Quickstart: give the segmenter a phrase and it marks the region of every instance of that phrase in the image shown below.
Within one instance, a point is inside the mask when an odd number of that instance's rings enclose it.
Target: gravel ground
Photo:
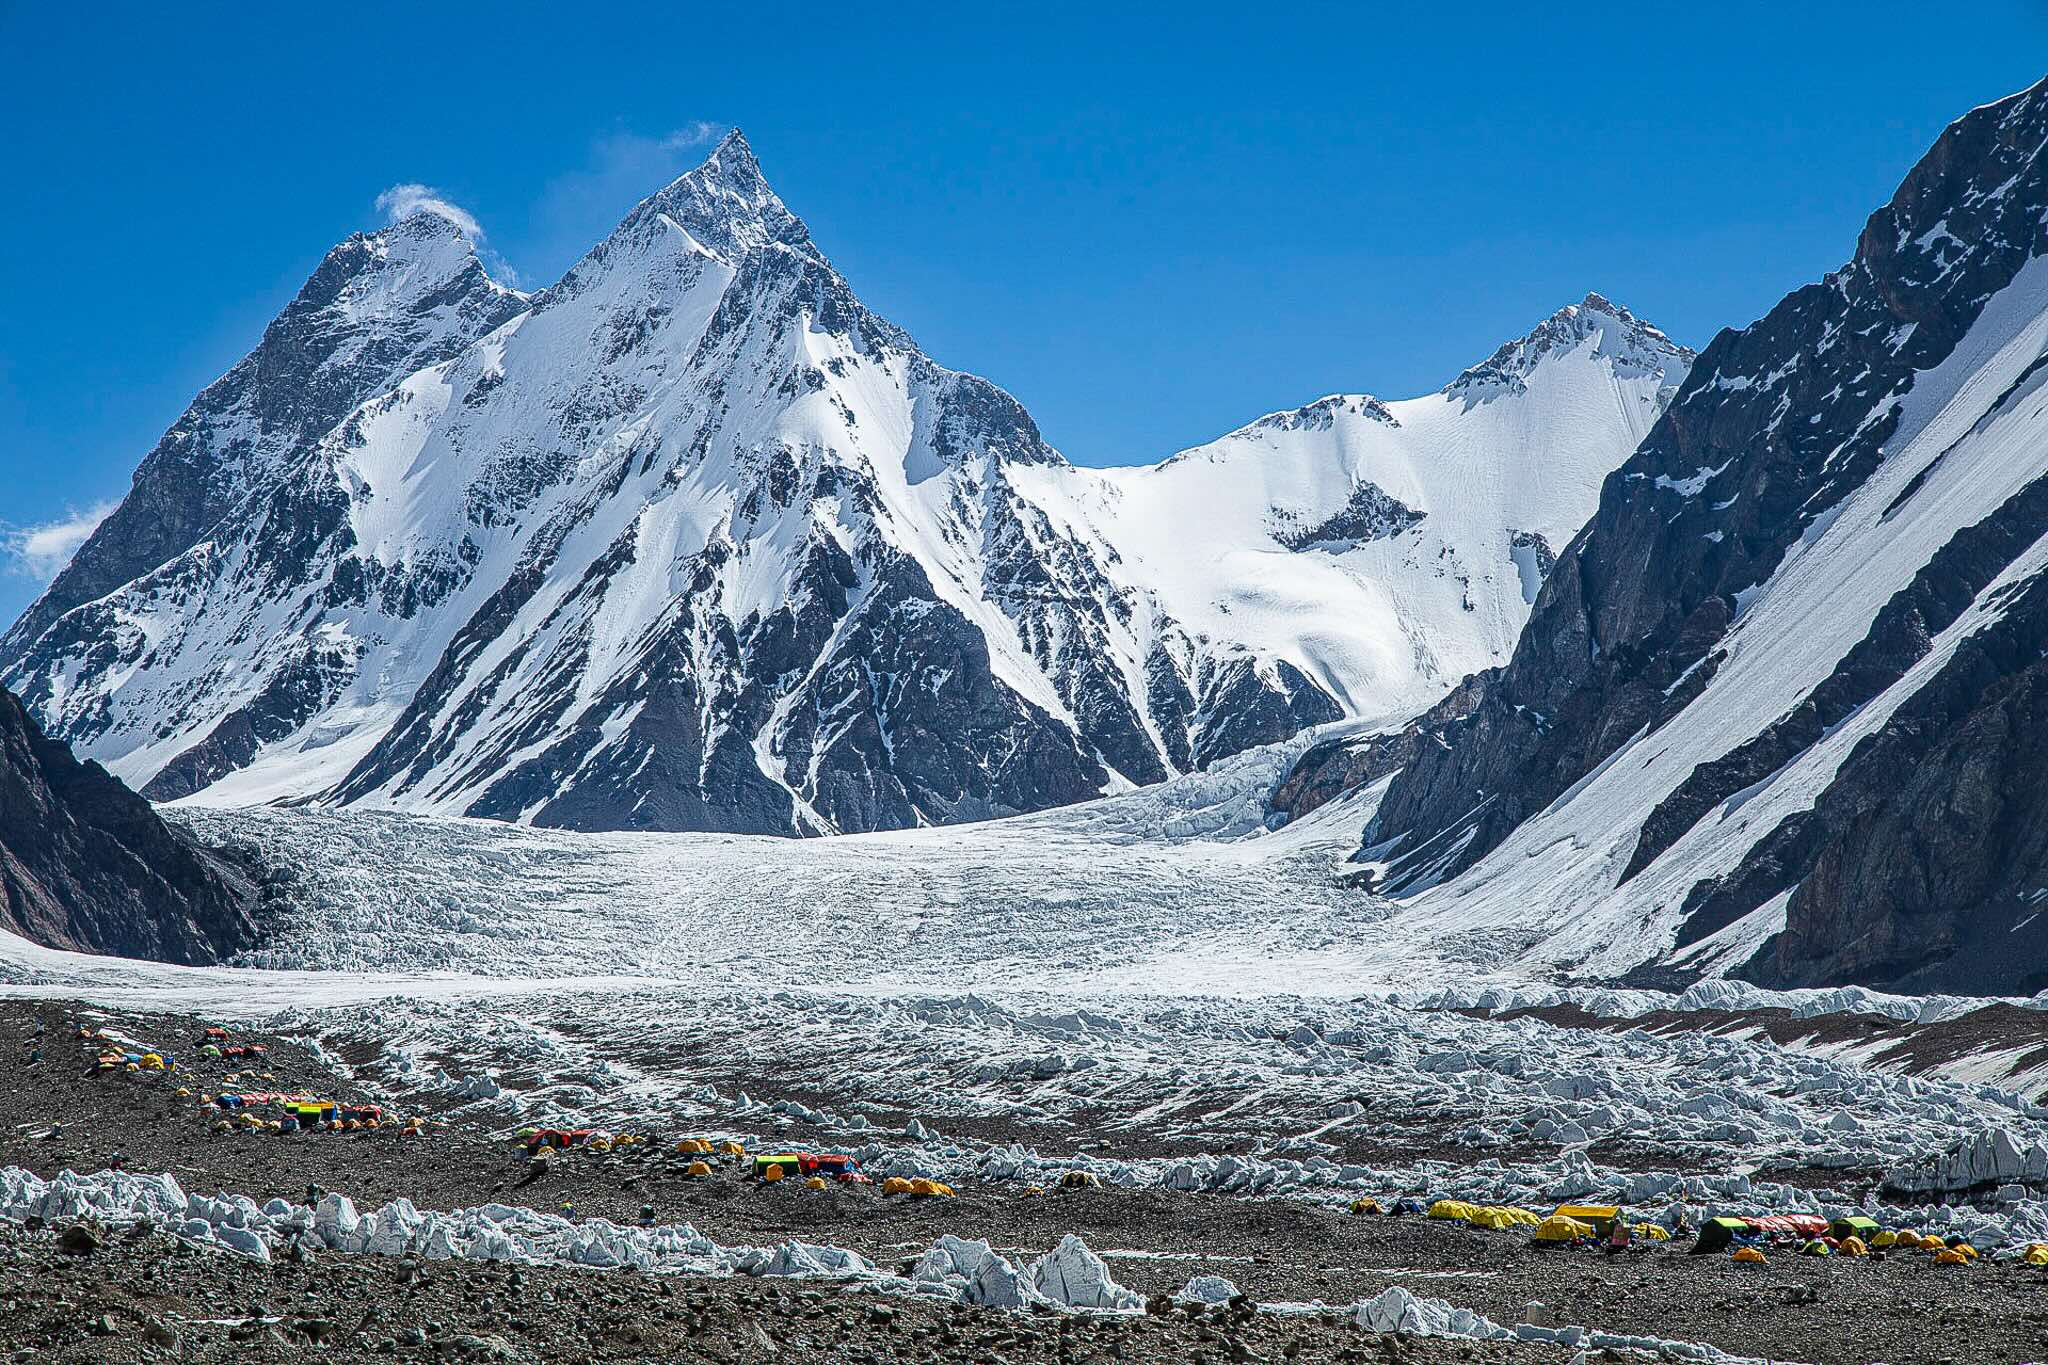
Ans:
[[[1219,1313],[1128,1318],[1033,1316],[844,1293],[796,1282],[648,1277],[617,1273],[332,1256],[260,1268],[184,1247],[162,1233],[115,1241],[89,1256],[68,1256],[49,1232],[0,1231],[0,1351],[17,1362],[254,1361],[361,1358],[577,1364],[586,1361],[817,1362],[1124,1362],[1128,1365],[1237,1361],[1556,1362],[1568,1358],[1562,1350],[1437,1339],[1403,1341],[1360,1333],[1338,1314]]]
[[[1176,1290],[1192,1273],[1224,1274],[1255,1301],[1346,1305],[1395,1283],[1515,1323],[1539,1300],[1567,1323],[1711,1343],[1734,1353],[1807,1361],[2018,1361],[2048,1356],[2048,1274],[2016,1263],[1945,1268],[1919,1256],[1857,1262],[1780,1256],[1757,1268],[1667,1245],[1618,1255],[1533,1249],[1522,1235],[1425,1220],[1361,1217],[1306,1203],[1110,1189],[963,1188],[954,1200],[885,1199],[871,1188],[758,1187],[722,1172],[693,1182],[659,1142],[626,1154],[569,1153],[536,1175],[520,1151],[457,1119],[422,1140],[394,1133],[219,1136],[167,1082],[98,1075],[72,1035],[80,1016],[62,1004],[0,1003],[0,1165],[95,1171],[122,1157],[133,1171],[171,1171],[188,1190],[302,1199],[309,1184],[346,1192],[365,1208],[402,1195],[428,1209],[501,1201],[631,1223],[650,1203],[661,1221],[688,1221],[722,1243],[833,1242],[895,1267],[947,1231],[1033,1256],[1073,1231],[1108,1258],[1118,1280],[1149,1295]],[[1263,1314],[1238,1322],[1060,1320],[896,1302],[877,1315],[874,1299],[792,1282],[679,1279],[584,1271],[441,1263],[416,1268],[384,1258],[335,1256],[265,1267],[181,1247],[159,1233],[131,1241],[115,1230],[91,1256],[60,1255],[54,1230],[0,1226],[0,1347],[22,1360],[297,1358],[320,1336],[320,1350],[444,1358],[660,1360],[1548,1360],[1559,1353],[1458,1342],[1381,1342],[1328,1314]],[[287,1039],[267,1038],[264,1086],[363,1099]],[[139,1036],[189,1041],[201,1022],[155,1016],[126,1021]],[[181,1080],[196,1091],[221,1089],[226,1066],[196,1062]],[[150,1343],[169,1331],[179,1348]]]

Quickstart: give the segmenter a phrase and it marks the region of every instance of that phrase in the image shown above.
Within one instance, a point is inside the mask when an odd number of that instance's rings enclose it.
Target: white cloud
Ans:
[[[452,202],[433,187],[417,183],[408,182],[392,185],[377,196],[376,208],[387,216],[387,222],[396,223],[421,211],[431,212],[449,221],[474,242],[480,242],[485,235],[475,217]]]
[[[405,182],[390,186],[378,195],[375,202],[377,210],[385,215],[388,223],[396,223],[422,211],[436,214],[452,224],[475,246],[490,274],[501,282],[516,288],[521,282],[520,272],[500,254],[487,246],[485,233],[477,219],[434,187],[414,182]]]
[[[682,150],[706,145],[717,141],[723,137],[728,130],[725,125],[699,120],[694,120],[672,131],[658,142],[664,150]]]
[[[17,528],[0,528],[0,544],[13,571],[48,583],[67,565],[74,554],[117,504],[103,501],[82,512],[74,511],[52,522]]]

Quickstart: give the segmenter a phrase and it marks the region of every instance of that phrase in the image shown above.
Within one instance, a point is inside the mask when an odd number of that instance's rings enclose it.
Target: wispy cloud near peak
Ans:
[[[430,212],[451,223],[475,245],[492,275],[505,283],[516,287],[520,282],[519,272],[500,254],[487,246],[485,233],[477,218],[434,187],[416,182],[402,182],[388,187],[377,196],[375,206],[389,223],[396,223],[421,212]]]
[[[11,571],[47,583],[65,567],[79,548],[117,504],[103,501],[83,511],[72,511],[50,522],[15,528],[0,527],[0,548]]]

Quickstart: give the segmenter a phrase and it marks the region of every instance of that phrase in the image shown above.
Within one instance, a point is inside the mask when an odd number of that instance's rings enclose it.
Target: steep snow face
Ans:
[[[1851,264],[1708,349],[1654,434],[1607,485],[1597,514],[1564,556],[1511,663],[1393,781],[1365,840],[1384,886],[1415,898],[1402,915],[1419,934],[1524,944],[1527,964],[1609,975],[1652,961],[1800,984],[1856,981],[1971,990],[2038,990],[2044,926],[2034,922],[2048,867],[2040,845],[2038,716],[2048,627],[2048,193],[2048,85],[1973,112],[1951,127],[1866,229]]]
[[[354,235],[331,251],[291,303],[267,328],[257,349],[202,392],[140,465],[128,496],[0,642],[0,660],[17,661],[62,614],[126,584],[191,548],[244,496],[273,484],[288,461],[360,403],[427,365],[446,359],[523,307],[525,297],[490,280],[460,228],[437,214],[423,211],[378,233]]]
[[[1144,471],[1089,472],[1067,465],[1012,398],[984,380],[939,367],[855,298],[734,134],[699,168],[641,204],[554,287],[528,300],[488,286],[460,234],[425,218],[337,249],[361,266],[342,287],[308,284],[341,406],[207,468],[192,531],[168,554],[78,604],[53,588],[0,660],[52,730],[158,799],[319,801],[571,827],[801,833],[907,827],[1040,809],[1175,775],[1325,720],[1416,710],[1464,673],[1502,658],[1551,559],[1682,375],[1690,355],[1601,299],[1565,310],[1491,362],[1501,377],[1400,404],[1330,398]]]
[[[1185,640],[1224,641],[1296,669],[1351,716],[1405,716],[1433,702],[1465,675],[1506,659],[1555,556],[1597,505],[1601,481],[1650,429],[1687,371],[1693,354],[1596,295],[1564,309],[1437,394],[1396,402],[1345,394],[1270,416],[1150,468],[1106,471],[1098,480],[1077,479],[1072,471],[1034,473],[1031,487],[1100,483],[1070,494],[1072,514],[1117,552],[1113,572],[1146,597],[1153,618],[1174,624],[1152,634],[1153,648],[1171,655]],[[1211,730],[1230,721],[1211,705],[1205,719]]]

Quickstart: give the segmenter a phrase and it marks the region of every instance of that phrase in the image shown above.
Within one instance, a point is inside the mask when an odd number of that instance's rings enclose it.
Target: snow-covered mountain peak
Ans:
[[[0,651],[0,667],[54,731],[157,799],[318,800],[582,827],[819,832],[910,826],[1042,808],[1176,775],[1324,721],[1418,710],[1460,677],[1505,658],[1547,564],[1655,415],[1656,377],[1612,375],[1587,362],[1476,412],[1439,393],[1398,403],[1341,393],[1265,418],[1166,466],[1112,473],[1068,465],[1014,398],[986,380],[941,366],[863,305],[773,189],[737,131],[694,169],[643,200],[554,286],[529,299],[490,282],[459,223],[421,215],[342,244],[232,379],[202,398],[138,476],[137,490]]]
[[[1674,389],[1696,356],[1693,351],[1672,341],[1664,332],[1597,293],[1589,292],[1581,302],[1558,309],[1524,336],[1503,344],[1484,362],[1465,371],[1444,389],[1445,394],[1483,400],[1501,392],[1523,392],[1536,371],[1548,360],[1577,352],[1591,342],[1591,355],[1602,360],[1621,377],[1638,378],[1668,374]]]
[[[428,311],[447,299],[478,289],[508,299],[522,299],[526,296],[490,278],[466,225],[430,208],[422,208],[377,231],[353,234],[330,251],[293,304],[336,307],[365,321],[390,319],[406,313]]]
[[[732,130],[700,164],[637,205],[613,235],[613,239],[640,233],[648,222],[665,220],[687,233],[702,248],[728,265],[735,265],[751,251],[776,243],[795,249],[821,264],[824,259],[812,244],[807,226],[791,211],[767,181],[751,148],[739,129]]]

